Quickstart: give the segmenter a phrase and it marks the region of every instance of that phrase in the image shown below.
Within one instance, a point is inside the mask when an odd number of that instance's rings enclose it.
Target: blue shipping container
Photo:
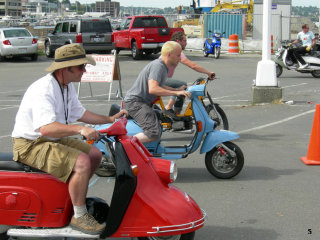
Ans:
[[[210,30],[213,32],[217,31],[221,33],[225,32],[224,38],[229,38],[229,36],[233,34],[237,34],[239,37],[239,39],[242,39],[242,14],[236,14],[216,13],[208,13],[204,15],[204,37],[206,38],[211,37],[211,36],[208,31]]]

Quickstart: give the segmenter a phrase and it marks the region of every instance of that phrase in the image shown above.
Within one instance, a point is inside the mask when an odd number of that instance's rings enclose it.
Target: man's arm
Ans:
[[[80,125],[71,125],[63,124],[56,122],[54,122],[40,127],[40,132],[42,136],[50,137],[55,138],[60,138],[69,136],[78,135],[79,134],[83,136],[87,139],[97,139],[98,135],[97,131],[93,128]],[[115,120],[123,115],[128,115],[127,111],[123,109],[118,113],[112,116],[108,116],[96,114],[86,110],[82,117],[78,121],[90,124],[100,124],[111,123],[115,121]]]
[[[168,87],[163,87],[159,86],[159,82],[155,80],[148,80],[149,95],[150,94],[157,96],[177,96],[182,95],[186,97],[190,97],[191,96],[190,92],[182,90],[175,89]],[[173,90],[170,90],[171,89]]]
[[[203,73],[208,75],[209,79],[213,79],[212,74],[213,76],[214,72],[211,72],[207,70],[199,65],[192,61],[187,58],[183,58],[185,59],[181,59],[181,63],[182,63],[188,67],[200,73]]]
[[[116,120],[115,119],[119,118],[124,115],[128,115],[127,111],[123,109],[118,113],[112,116],[110,116],[102,115],[91,112],[87,110],[85,112],[81,118],[78,121],[90,124],[99,124],[112,123]]]

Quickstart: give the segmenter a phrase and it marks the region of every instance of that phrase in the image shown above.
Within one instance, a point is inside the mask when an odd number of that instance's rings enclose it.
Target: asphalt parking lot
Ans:
[[[199,64],[216,72],[218,78],[208,85],[207,89],[227,114],[231,131],[239,132],[240,138],[234,142],[241,147],[245,157],[245,165],[239,175],[229,180],[219,180],[210,175],[204,166],[204,156],[197,152],[183,159],[177,161],[179,175],[175,185],[190,194],[208,214],[206,225],[196,233],[196,239],[229,240],[289,240],[320,239],[320,182],[319,178],[320,166],[307,166],[299,159],[307,153],[314,115],[315,106],[319,103],[319,80],[310,75],[285,70],[278,82],[283,89],[283,102],[293,101],[293,104],[282,103],[255,105],[251,104],[251,87],[256,74],[257,62],[261,59],[260,55],[247,54],[238,56],[222,54],[220,59],[205,58],[198,52],[187,52],[186,55]],[[37,63],[22,59],[0,62],[0,111],[1,115],[0,136],[1,151],[10,152],[12,147],[10,135],[21,98],[28,85],[45,74],[44,70],[53,61],[41,55]],[[121,102],[115,97],[118,81],[112,85],[112,101],[107,101],[108,84],[95,83],[91,84],[93,96],[90,96],[89,84],[81,84],[80,100],[88,110],[107,114],[111,103]],[[124,94],[132,85],[139,72],[152,58],[133,62],[129,52],[120,52],[119,59]],[[109,199],[112,193],[113,179],[93,177],[88,195]],[[192,82],[201,75],[181,65],[177,67],[174,78]],[[166,140],[176,143],[188,140],[185,135],[174,134]]]

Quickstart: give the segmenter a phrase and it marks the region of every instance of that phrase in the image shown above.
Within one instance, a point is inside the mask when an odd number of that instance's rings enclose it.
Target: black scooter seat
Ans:
[[[11,153],[0,153],[0,171],[15,171],[34,172],[43,172],[39,170],[31,167],[22,163],[14,161],[13,158],[13,154]]]

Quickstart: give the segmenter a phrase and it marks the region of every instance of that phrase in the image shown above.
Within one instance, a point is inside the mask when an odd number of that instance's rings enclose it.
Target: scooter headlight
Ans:
[[[161,179],[167,184],[172,183],[176,180],[177,176],[177,170],[176,163],[172,161],[156,158],[150,158],[153,166],[155,170]]]

